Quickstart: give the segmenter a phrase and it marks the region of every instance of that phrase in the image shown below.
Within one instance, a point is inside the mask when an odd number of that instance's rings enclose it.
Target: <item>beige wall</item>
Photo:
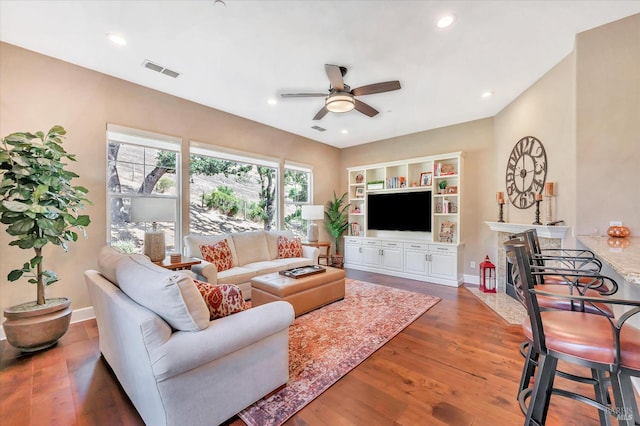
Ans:
[[[461,241],[465,243],[464,254],[464,274],[477,275],[477,269],[470,269],[469,261],[481,262],[486,254],[491,255],[495,248],[495,242],[491,243],[491,233],[483,222],[497,219],[497,208],[495,204],[496,176],[500,169],[496,162],[494,151],[493,119],[489,118],[474,121],[352,147],[342,150],[342,165],[341,188],[346,192],[347,184],[346,167],[363,165],[459,151],[464,151],[464,163],[463,182],[461,190]]]
[[[106,124],[112,123],[182,138],[184,154],[190,140],[218,145],[244,151],[308,164],[314,166],[314,202],[321,204],[328,200],[339,183],[339,175],[326,172],[339,164],[340,151],[335,148],[156,91],[0,42],[0,135],[4,136],[15,131],[46,131],[54,124],[64,125],[68,133],[65,145],[68,151],[77,155],[78,162],[70,167],[80,175],[77,183],[87,187],[94,206],[87,209],[93,223],[88,228],[89,238],[71,245],[68,254],[58,247],[46,247],[45,252],[45,267],[53,269],[60,275],[61,281],[49,288],[47,293],[48,297],[67,296],[72,298],[74,309],[90,306],[83,278],[83,270],[96,267],[97,253],[106,240],[106,142],[105,138]],[[30,258],[30,253],[8,246],[9,237],[2,228],[0,235],[0,308],[35,299],[35,288],[24,281],[8,283],[7,273]],[[187,207],[188,199],[184,199],[183,212]]]
[[[590,234],[597,230],[599,234],[604,234],[611,220],[620,220],[631,229],[631,235],[640,236],[640,13],[610,24],[579,34],[576,39],[577,81],[577,229],[578,234]]]
[[[640,73],[640,14],[577,35],[576,50],[494,117],[423,132],[340,150],[253,122],[9,45],[0,43],[0,136],[16,131],[46,130],[54,124],[62,124],[69,131],[67,146],[80,160],[72,167],[81,177],[79,183],[89,188],[91,198],[96,204],[88,210],[93,222],[89,229],[89,239],[72,245],[67,255],[58,248],[47,248],[45,262],[62,276],[62,281],[49,289],[49,296],[72,296],[74,310],[89,305],[82,277],[83,270],[95,267],[96,253],[106,240],[105,171],[105,125],[112,123],[179,137],[186,143],[193,140],[296,161],[313,165],[315,169],[315,203],[321,203],[330,198],[333,189],[346,191],[346,167],[458,151],[465,151],[465,171],[463,187],[462,239],[465,243],[464,274],[478,274],[468,266],[470,261],[479,261],[487,254],[495,256],[496,239],[483,222],[496,220],[495,191],[503,190],[507,156],[518,139],[529,134],[538,137],[546,147],[549,167],[547,179],[558,183],[557,216],[576,228],[577,235],[605,231],[609,220],[622,219],[636,235],[640,234],[640,129]],[[29,257],[21,250],[9,247],[7,235],[3,229],[0,235],[0,308],[32,299],[35,289],[24,283],[7,283],[6,274]],[[534,218],[534,209],[520,210],[510,207],[506,214],[509,222],[532,223]]]
[[[536,136],[544,145],[547,157],[547,174],[546,181],[555,183],[557,196],[555,200],[555,218],[564,220],[567,226],[575,227],[575,182],[576,170],[575,115],[575,57],[572,53],[558,64],[533,85],[495,116],[494,123],[495,148],[498,170],[495,186],[506,193],[505,175],[508,157],[516,142],[526,136]],[[535,205],[525,209],[518,209],[508,202],[505,206],[505,221],[513,223],[530,224],[535,221]],[[541,219],[544,218],[544,200],[541,204]],[[567,246],[573,246],[573,242],[569,240]]]

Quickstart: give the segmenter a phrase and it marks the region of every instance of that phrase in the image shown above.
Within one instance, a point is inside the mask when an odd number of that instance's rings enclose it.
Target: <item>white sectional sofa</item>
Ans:
[[[187,274],[167,270],[155,265],[142,255],[124,255],[107,246],[100,253],[99,271],[91,270],[84,272],[99,331],[99,349],[146,424],[155,426],[172,425],[206,426],[219,424],[288,381],[288,329],[294,318],[294,310],[288,302],[273,302],[210,321],[208,309],[191,277]]]
[[[302,246],[303,252],[303,257],[286,258],[278,258],[278,237],[283,236],[291,240],[295,237],[291,231],[250,231],[246,232],[206,236],[192,234],[184,237],[185,256],[201,259],[202,263],[193,267],[192,271],[196,273],[198,279],[214,284],[234,284],[240,287],[245,299],[251,299],[251,281],[253,277],[292,268],[316,264],[319,252],[318,248],[306,246]],[[204,260],[200,245],[212,245],[224,239],[228,242],[233,259],[233,268],[218,272],[216,266]]]

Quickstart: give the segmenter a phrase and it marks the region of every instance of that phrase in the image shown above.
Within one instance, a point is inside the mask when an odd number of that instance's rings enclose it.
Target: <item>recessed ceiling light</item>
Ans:
[[[267,102],[270,105],[275,105],[277,104],[277,100],[274,98],[269,98]]]
[[[481,96],[483,97],[481,98],[488,98],[492,96],[493,94],[493,92],[491,91],[487,91],[483,92]]]
[[[127,43],[126,39],[122,35],[115,33],[107,33],[107,38],[112,42],[119,45],[126,45]]]
[[[340,133],[344,134],[348,134],[348,130],[346,129],[344,129],[340,131],[342,132]]]
[[[437,22],[437,27],[440,28],[445,28],[451,25],[452,25],[455,20],[455,16],[451,14],[449,14],[440,18]]]

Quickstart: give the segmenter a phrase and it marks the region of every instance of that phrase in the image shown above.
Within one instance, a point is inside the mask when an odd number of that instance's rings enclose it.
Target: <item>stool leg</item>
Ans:
[[[634,392],[629,374],[628,374],[621,369],[616,373],[612,373],[611,379],[615,403],[615,408],[613,411],[614,416],[617,417],[618,425],[633,426],[640,423],[640,416],[636,402]]]
[[[538,362],[538,353],[533,349],[533,345],[529,342],[525,342],[523,345],[527,347],[524,355],[525,359],[518,392],[517,397],[524,389],[528,388],[532,377],[534,376],[536,363]]]
[[[548,411],[550,398],[552,393],[554,379],[558,360],[554,357],[547,354],[539,354],[538,365],[533,388],[525,421],[525,426],[536,425],[544,425]]]
[[[594,384],[594,388],[596,399],[596,401],[600,403],[605,406],[610,407],[610,404],[608,396],[608,384],[609,380],[606,373],[602,370],[592,369],[592,378],[597,382]],[[611,418],[609,409],[606,411],[598,410],[599,417],[601,426],[611,426]]]

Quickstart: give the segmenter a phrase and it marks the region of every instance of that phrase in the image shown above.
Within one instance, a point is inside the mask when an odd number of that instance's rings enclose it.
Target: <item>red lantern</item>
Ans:
[[[496,293],[496,274],[495,265],[492,263],[487,255],[484,260],[484,261],[479,264],[480,272],[480,291],[487,293]]]

